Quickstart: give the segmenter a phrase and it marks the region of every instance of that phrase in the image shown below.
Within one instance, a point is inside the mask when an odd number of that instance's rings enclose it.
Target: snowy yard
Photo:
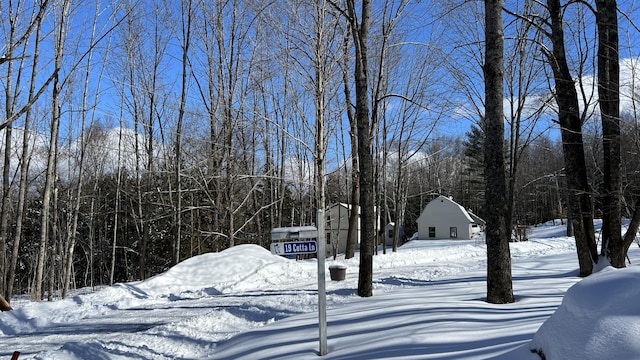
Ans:
[[[61,301],[36,303],[16,302],[16,310],[0,314],[0,358],[9,359],[14,351],[21,351],[20,359],[318,359],[317,269],[315,260],[295,261],[272,255],[266,250],[254,245],[240,245],[222,252],[202,255],[185,261],[165,273],[141,282],[121,284]],[[358,259],[327,259],[327,266],[338,263],[348,266],[346,281],[330,281],[327,270],[328,330],[328,353],[324,359],[540,359],[529,350],[534,334],[560,304],[567,289],[579,281],[573,240],[563,236],[563,225],[533,227],[528,242],[512,243],[514,290],[517,302],[506,306],[485,303],[486,247],[479,241],[411,241],[396,252],[374,256],[374,297],[362,299],[356,295]],[[589,348],[594,360],[603,354],[640,354],[635,342],[640,331],[640,306],[626,303],[636,303],[639,273],[634,267],[640,262],[640,250],[634,242],[630,250],[631,269],[607,271],[588,278],[594,288],[586,286],[575,290],[582,299],[579,309],[589,309],[597,315],[607,315],[605,321],[565,324],[576,311],[576,305],[544,326],[550,329],[536,338],[536,344],[553,347],[563,344],[581,344],[580,349],[568,349],[572,354]],[[603,294],[593,291],[601,282],[597,279],[612,279],[630,290],[622,295],[635,297],[609,308],[616,316],[598,313],[598,308],[589,308],[589,300],[601,303]],[[621,322],[635,326],[635,333],[621,327],[626,335],[614,349],[606,341],[606,335]],[[581,342],[590,336],[591,330],[603,333],[593,344]],[[578,334],[566,325],[581,326]]]

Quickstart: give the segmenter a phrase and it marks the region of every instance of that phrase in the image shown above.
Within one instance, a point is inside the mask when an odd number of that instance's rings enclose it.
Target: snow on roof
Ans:
[[[436,199],[432,200],[432,202],[439,200],[446,200],[452,204],[458,207],[463,215],[464,215],[470,223],[474,222],[474,220],[470,215],[466,209],[464,207],[453,200],[452,197],[448,197],[443,195],[439,195]]]

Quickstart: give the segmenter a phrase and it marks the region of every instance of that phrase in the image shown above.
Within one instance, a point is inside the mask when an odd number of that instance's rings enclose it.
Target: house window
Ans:
[[[457,227],[450,227],[450,237],[453,238],[457,238]]]
[[[394,236],[394,229],[389,229],[388,232],[388,238],[393,238]]]
[[[436,236],[436,228],[434,227],[429,227],[428,231],[429,233],[429,238],[435,238]]]
[[[331,244],[331,232],[326,232],[326,244],[329,245]]]

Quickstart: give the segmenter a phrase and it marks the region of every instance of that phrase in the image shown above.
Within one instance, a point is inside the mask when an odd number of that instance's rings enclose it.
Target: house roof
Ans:
[[[443,198],[449,201],[457,206],[461,211],[468,219],[470,222],[474,222],[473,218],[472,218],[468,212],[464,207],[453,200],[452,198],[443,196],[444,195],[440,195],[436,200],[442,198]]]
[[[473,213],[474,212],[468,211],[468,213],[476,223],[483,225],[486,225],[486,221],[481,218]]]
[[[328,209],[331,209],[338,206],[343,207],[349,209],[351,208],[351,204],[344,203],[338,202],[340,203],[334,203],[330,205],[329,205]]]
[[[443,195],[439,195],[439,196],[428,203],[423,210],[420,216],[421,217],[426,209],[432,204],[436,204],[439,200],[448,202],[458,208],[460,211],[467,219],[471,223],[475,223],[486,224],[485,221],[480,218],[474,214],[468,211],[461,205],[456,202],[451,198]]]
[[[294,227],[289,227],[273,228],[271,231],[271,241],[276,241],[296,239],[318,238],[318,232],[316,226],[296,226]]]
[[[328,206],[326,210],[330,210],[337,207],[342,207],[347,209],[351,209],[352,208],[352,204],[343,203],[341,202],[337,202],[339,203],[334,203]],[[377,206],[374,206],[374,209],[377,209]],[[359,206],[358,207],[359,209]]]

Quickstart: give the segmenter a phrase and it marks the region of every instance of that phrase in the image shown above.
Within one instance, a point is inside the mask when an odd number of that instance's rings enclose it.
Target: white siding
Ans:
[[[346,249],[346,242],[349,225],[349,216],[351,208],[349,204],[338,203],[331,206],[327,212],[326,218],[325,232],[330,235],[330,243],[327,244],[327,255],[333,255],[334,249],[336,249],[337,253],[345,253]],[[357,248],[359,247],[360,237],[360,221],[358,218],[357,244]]]
[[[417,220],[418,226],[418,237],[423,240],[434,239],[452,239],[452,228],[455,228],[456,235],[454,239],[466,240],[471,238],[472,234],[472,225],[474,222],[465,209],[454,201],[444,196],[440,196],[428,203]],[[429,232],[430,228],[435,228],[435,234]]]
[[[351,204],[337,203],[329,207],[325,214],[326,221],[325,226],[325,233],[329,238],[330,243],[327,244],[327,255],[334,255],[334,248],[338,254],[345,253],[346,249],[346,242],[349,225],[349,216],[351,208]],[[360,239],[360,217],[358,217],[358,224],[356,249],[359,249]],[[378,227],[380,222],[378,217],[377,221]]]

